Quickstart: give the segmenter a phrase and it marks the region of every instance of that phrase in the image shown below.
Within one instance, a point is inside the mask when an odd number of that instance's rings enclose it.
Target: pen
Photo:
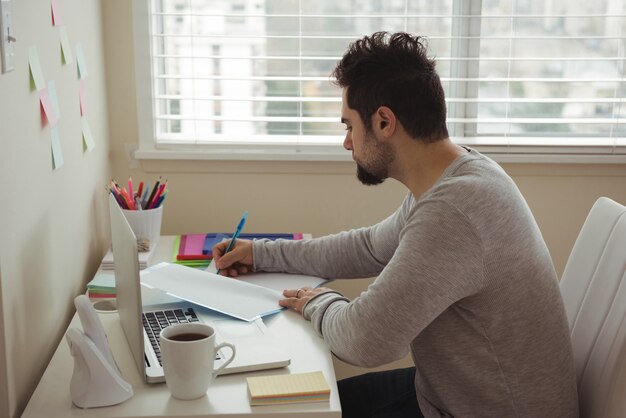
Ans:
[[[142,197],[141,205],[143,209],[146,209],[147,199],[150,187],[150,185],[151,184],[147,183],[144,193]]]
[[[140,198],[140,200],[142,196],[142,192],[144,183],[142,182],[140,182],[138,189],[135,196]]]
[[[150,209],[152,202],[156,193],[159,188],[160,182],[160,178],[159,176],[159,180],[157,180],[151,193],[150,194],[146,203],[145,209]]]
[[[157,192],[153,198],[151,203],[149,207],[146,209],[152,209],[158,207],[158,203],[161,196],[166,187],[167,183],[167,181],[160,185]]]
[[[125,188],[122,187],[120,190],[121,195],[126,203],[128,207],[128,209],[133,210],[137,209],[135,208],[133,199],[131,198]]]
[[[165,198],[167,194],[167,190],[160,196],[159,200],[155,206],[155,208],[157,208],[162,205],[162,203]]]
[[[236,240],[239,236],[244,226],[248,216],[248,211],[246,210],[243,215],[230,241],[224,253],[225,254],[232,250],[232,246],[233,247]],[[217,274],[219,274],[220,269],[217,269],[216,275]]]

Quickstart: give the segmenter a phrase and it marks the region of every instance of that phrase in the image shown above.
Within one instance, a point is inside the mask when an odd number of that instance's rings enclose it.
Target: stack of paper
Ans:
[[[247,379],[249,399],[251,405],[263,405],[293,403],[310,402],[317,402],[328,401],[330,396],[330,388],[321,371],[307,373],[264,376],[248,377]]]
[[[110,273],[99,273],[87,284],[88,294],[90,298],[115,298],[116,296],[115,280],[114,273],[112,272]]]
[[[138,252],[138,256],[139,266],[140,269],[145,269],[148,265],[150,261],[156,250],[156,246],[152,246],[151,251],[142,252]],[[106,270],[114,270],[114,266],[113,253],[111,248],[104,257],[101,263],[101,269]]]
[[[205,268],[211,263],[211,254],[203,254],[203,248],[206,237],[206,234],[185,234],[176,237],[174,247],[174,253],[172,258],[172,262],[191,267]]]

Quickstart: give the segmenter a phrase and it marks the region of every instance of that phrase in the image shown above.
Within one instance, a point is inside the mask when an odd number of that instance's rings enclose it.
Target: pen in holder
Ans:
[[[128,189],[121,186],[113,180],[105,188],[108,192],[112,194],[120,207],[125,217],[137,239],[138,249],[141,252],[148,252],[156,246],[159,240],[161,229],[163,202],[168,193],[167,184],[167,180],[161,183],[161,176],[152,189],[147,185],[144,190],[144,183],[140,182],[136,192],[133,191],[133,183],[130,177],[128,181]]]

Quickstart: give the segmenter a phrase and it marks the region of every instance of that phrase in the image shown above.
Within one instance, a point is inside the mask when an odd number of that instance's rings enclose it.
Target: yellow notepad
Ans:
[[[318,371],[309,373],[291,374],[251,377],[247,378],[248,390],[251,405],[261,405],[291,403],[308,402],[315,402],[328,401],[330,394],[330,388],[322,372]]]

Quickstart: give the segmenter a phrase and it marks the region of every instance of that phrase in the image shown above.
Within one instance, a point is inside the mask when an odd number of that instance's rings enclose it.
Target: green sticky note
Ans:
[[[39,91],[46,87],[45,81],[39,60],[37,48],[35,46],[31,46],[28,51],[29,59],[29,66],[32,78],[35,84],[36,89]]]
[[[86,117],[82,117],[81,119],[82,127],[82,133],[84,144],[86,150],[91,151],[95,146],[95,145],[88,121]]]
[[[52,80],[48,82],[48,93],[52,106],[58,120],[61,116],[60,107],[59,105],[56,84],[54,80]]]
[[[63,165],[64,161],[57,127],[51,127],[51,145],[54,169],[57,169]]]
[[[81,44],[76,45],[76,59],[78,64],[79,78],[82,79],[87,77],[88,75],[88,71],[86,62],[83,50]]]
[[[66,28],[62,26],[58,29],[60,29],[60,35],[61,47],[64,60],[67,65],[73,63],[73,55]]]

